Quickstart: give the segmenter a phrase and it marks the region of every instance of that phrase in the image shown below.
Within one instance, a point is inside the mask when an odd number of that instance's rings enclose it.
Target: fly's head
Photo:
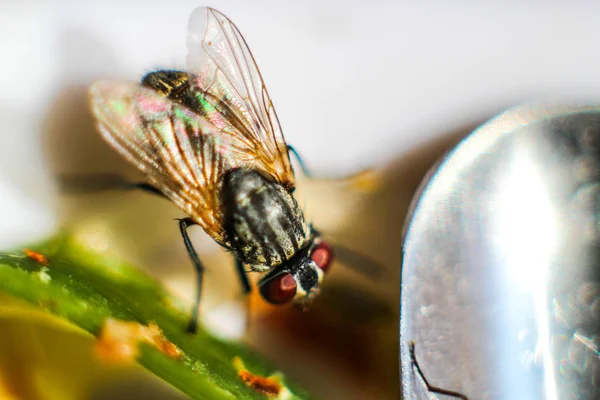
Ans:
[[[317,236],[312,239],[310,245],[299,251],[290,259],[270,271],[259,283],[261,294],[266,301],[273,304],[285,304],[293,300],[305,308],[319,292],[320,285],[333,260],[334,256],[332,247],[322,240],[321,236]]]

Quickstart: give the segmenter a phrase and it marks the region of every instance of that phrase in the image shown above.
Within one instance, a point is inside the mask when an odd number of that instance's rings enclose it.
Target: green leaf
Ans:
[[[0,291],[28,302],[67,321],[96,336],[100,334],[103,324],[108,318],[137,322],[144,325],[155,323],[162,331],[165,338],[176,346],[182,353],[181,358],[173,358],[149,344],[141,344],[137,361],[145,368],[191,397],[198,399],[266,399],[266,395],[257,392],[242,381],[233,363],[234,357],[239,357],[250,372],[262,376],[271,376],[279,371],[250,350],[239,343],[217,339],[200,327],[195,336],[186,332],[189,315],[176,308],[177,301],[157,282],[139,270],[106,256],[101,256],[83,248],[67,235],[61,235],[45,243],[30,247],[49,259],[46,265],[29,257],[23,252],[0,253]],[[294,399],[306,399],[310,397],[305,391],[282,376],[283,385],[292,394],[281,398]]]

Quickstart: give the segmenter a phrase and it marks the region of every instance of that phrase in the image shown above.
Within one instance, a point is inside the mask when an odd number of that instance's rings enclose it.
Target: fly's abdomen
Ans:
[[[280,185],[264,177],[256,171],[244,169],[238,169],[228,172],[223,181],[222,194],[227,240],[239,259],[245,263],[257,267],[264,266],[265,270],[277,265],[290,258],[301,248],[305,245],[310,233],[301,210],[293,196]]]

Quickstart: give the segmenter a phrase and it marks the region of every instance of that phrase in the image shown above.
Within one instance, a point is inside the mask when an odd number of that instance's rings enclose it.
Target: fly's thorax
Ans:
[[[212,114],[228,119],[228,123],[240,131],[246,128],[234,117],[235,113],[235,106],[229,103],[226,97],[217,97],[213,94],[208,93],[201,88],[198,81],[198,76],[182,71],[174,70],[159,70],[147,74],[142,80],[142,86],[152,89],[161,95],[183,106],[201,116],[210,116]]]
[[[290,259],[301,249],[305,247],[311,235],[309,227],[304,218],[302,211],[293,196],[281,185],[265,177],[256,171],[247,169],[236,169],[230,171],[224,176],[221,193],[224,217],[224,224],[227,240],[238,259],[256,270],[268,270]]]
[[[189,86],[189,76],[186,72],[175,70],[159,70],[148,73],[144,76],[141,81],[142,86],[144,86],[154,90],[161,95],[169,98],[176,97],[177,93]]]
[[[201,115],[202,109],[200,105],[197,90],[194,90],[192,82],[193,76],[184,71],[172,70],[161,70],[148,73],[142,78],[141,85],[152,89],[161,95]]]

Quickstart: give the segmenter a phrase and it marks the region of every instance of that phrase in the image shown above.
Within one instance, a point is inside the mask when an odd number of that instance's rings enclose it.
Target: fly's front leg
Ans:
[[[188,227],[198,224],[194,220],[188,217],[179,220],[179,227],[189,256],[197,272],[197,286],[196,297],[193,310],[192,311],[192,316],[188,328],[188,332],[195,333],[197,329],[199,311],[199,307],[201,296],[204,268],[195,250],[187,232]]]
[[[295,148],[290,145],[287,145],[288,153],[292,153],[295,157],[300,165],[303,172],[306,176],[310,178],[312,177],[305,163],[302,158],[299,154],[295,149]]]
[[[458,392],[448,390],[431,385],[426,378],[417,361],[415,353],[415,341],[410,341],[408,345],[412,364],[414,365],[416,371],[419,375],[424,383],[426,387],[429,392],[443,395],[453,397],[464,400],[469,400],[468,397]]]
[[[380,184],[380,178],[374,170],[368,168],[348,176],[325,178],[318,178],[322,180],[330,180],[339,183],[349,184],[362,192],[369,192],[378,188]],[[309,178],[315,178],[309,170],[302,158],[292,145],[287,145],[288,154],[293,154],[300,166],[305,176]]]
[[[236,270],[238,274],[244,295],[248,295],[250,293],[251,289],[250,281],[249,281],[246,270],[245,271],[244,265],[240,260],[236,258],[235,261],[236,266]]]
[[[242,289],[245,296],[246,304],[245,332],[249,332],[251,324],[251,316],[252,312],[251,307],[251,300],[248,295],[251,291],[251,286],[250,282],[248,278],[247,272],[244,267],[244,264],[240,260],[236,258],[235,260],[236,268]]]
[[[370,279],[375,280],[381,279],[385,270],[384,266],[379,263],[368,256],[341,244],[337,242],[333,242],[333,257],[347,267],[361,274]],[[323,236],[320,230],[311,225],[311,228],[316,236]]]
[[[71,194],[86,194],[110,190],[141,190],[145,192],[164,197],[164,194],[155,187],[145,182],[129,182],[119,175],[111,174],[91,174],[89,175],[62,175],[58,176],[58,182],[62,191]]]

